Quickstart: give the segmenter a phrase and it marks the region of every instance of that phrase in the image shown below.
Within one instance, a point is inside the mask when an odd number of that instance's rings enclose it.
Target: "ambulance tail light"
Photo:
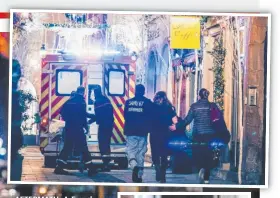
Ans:
[[[44,153],[44,147],[40,147],[40,150],[43,155]]]
[[[41,130],[46,130],[46,129],[48,125],[48,119],[47,118],[43,118],[41,121],[40,126]]]

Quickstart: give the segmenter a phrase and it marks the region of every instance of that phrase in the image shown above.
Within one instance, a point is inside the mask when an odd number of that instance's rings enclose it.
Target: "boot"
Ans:
[[[91,177],[97,174],[97,170],[93,165],[91,161],[85,163],[85,167],[87,168],[88,172],[88,176]]]
[[[138,167],[138,183],[142,183],[142,177],[144,168],[142,167]],[[139,175],[140,170],[141,171],[142,172],[140,177]]]
[[[132,177],[132,181],[135,183],[142,183],[142,178],[139,178],[138,174],[140,169],[138,169],[140,168],[136,166],[133,168]]]
[[[56,167],[54,171],[55,174],[60,175],[67,175],[70,173],[66,171],[62,168],[63,167],[57,166]]]
[[[160,170],[160,183],[166,183],[166,165],[161,165]]]
[[[203,168],[201,168],[198,175],[199,181],[200,184],[204,184],[205,180],[204,181],[205,173],[205,169]]]
[[[110,165],[105,165],[107,164],[103,165],[102,172],[110,172],[111,170],[109,166]]]
[[[82,162],[80,162],[78,166],[78,168],[81,174],[82,173],[83,173],[85,168],[85,164]]]
[[[161,179],[161,173],[160,170],[161,172],[160,168],[161,168],[159,164],[157,164],[155,165],[156,175],[156,180],[158,183]]]
[[[110,172],[111,170],[109,165],[110,161],[106,160],[103,160],[103,166],[101,170],[103,172]]]
[[[55,169],[54,172],[55,174],[62,175],[68,175],[69,173],[69,172],[64,170],[63,168],[65,168],[67,164],[67,162],[63,160],[59,159],[55,161],[57,162],[57,164]]]

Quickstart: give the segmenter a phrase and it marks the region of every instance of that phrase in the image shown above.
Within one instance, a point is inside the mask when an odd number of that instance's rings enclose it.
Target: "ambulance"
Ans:
[[[55,167],[57,157],[63,146],[63,139],[60,134],[63,132],[63,126],[61,121],[60,112],[62,106],[69,98],[72,91],[75,91],[77,87],[83,85],[86,89],[86,94],[85,98],[87,106],[87,113],[94,113],[94,101],[93,90],[97,85],[101,86],[103,92],[109,99],[113,106],[115,123],[114,121],[113,135],[111,139],[111,154],[109,157],[111,160],[111,165],[121,169],[125,169],[129,166],[125,150],[125,146],[126,140],[123,132],[124,126],[124,106],[126,100],[134,96],[136,60],[133,56],[122,56],[119,52],[108,51],[99,56],[80,56],[69,53],[49,54],[42,58],[41,90],[40,109],[41,120],[40,131],[40,150],[44,157],[44,163],[45,167]],[[97,131],[98,127],[95,123],[90,125],[89,133],[87,136],[88,147],[94,164],[98,165],[102,164],[101,155],[98,148]],[[53,130],[57,124],[59,130]]]

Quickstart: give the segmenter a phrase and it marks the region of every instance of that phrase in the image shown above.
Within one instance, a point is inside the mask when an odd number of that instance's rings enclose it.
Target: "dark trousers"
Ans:
[[[161,165],[166,166],[168,162],[167,158],[169,154],[167,145],[168,141],[168,136],[166,135],[160,134],[155,134],[151,133],[150,136],[151,151],[153,164],[156,165]]]
[[[68,158],[73,152],[81,154],[82,159],[80,159],[86,163],[91,161],[91,156],[87,146],[86,135],[80,130],[76,130],[70,129],[72,130],[67,130],[65,131],[64,140],[64,146],[62,150],[59,155],[59,159],[64,161],[66,162]]]
[[[105,155],[110,155],[111,153],[111,149],[110,147],[111,143],[111,139],[113,132],[113,126],[111,125],[107,126],[103,125],[99,125],[98,130],[98,135],[99,149],[102,156]],[[104,165],[107,165],[110,161],[110,160],[105,158],[103,161]]]
[[[201,145],[193,148],[193,157],[197,168],[201,169],[201,168],[205,169],[204,178],[205,180],[209,180],[210,176],[211,169],[214,167],[213,155],[213,151],[210,149],[208,145],[205,145],[201,146]],[[193,139],[194,142],[202,143],[206,143],[208,144],[210,140],[211,142],[212,136],[210,135],[195,135]]]

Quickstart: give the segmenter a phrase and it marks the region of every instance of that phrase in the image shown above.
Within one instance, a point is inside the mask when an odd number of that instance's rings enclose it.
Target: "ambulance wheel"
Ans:
[[[128,168],[128,159],[126,158],[122,158],[117,161],[119,169],[124,170]]]

